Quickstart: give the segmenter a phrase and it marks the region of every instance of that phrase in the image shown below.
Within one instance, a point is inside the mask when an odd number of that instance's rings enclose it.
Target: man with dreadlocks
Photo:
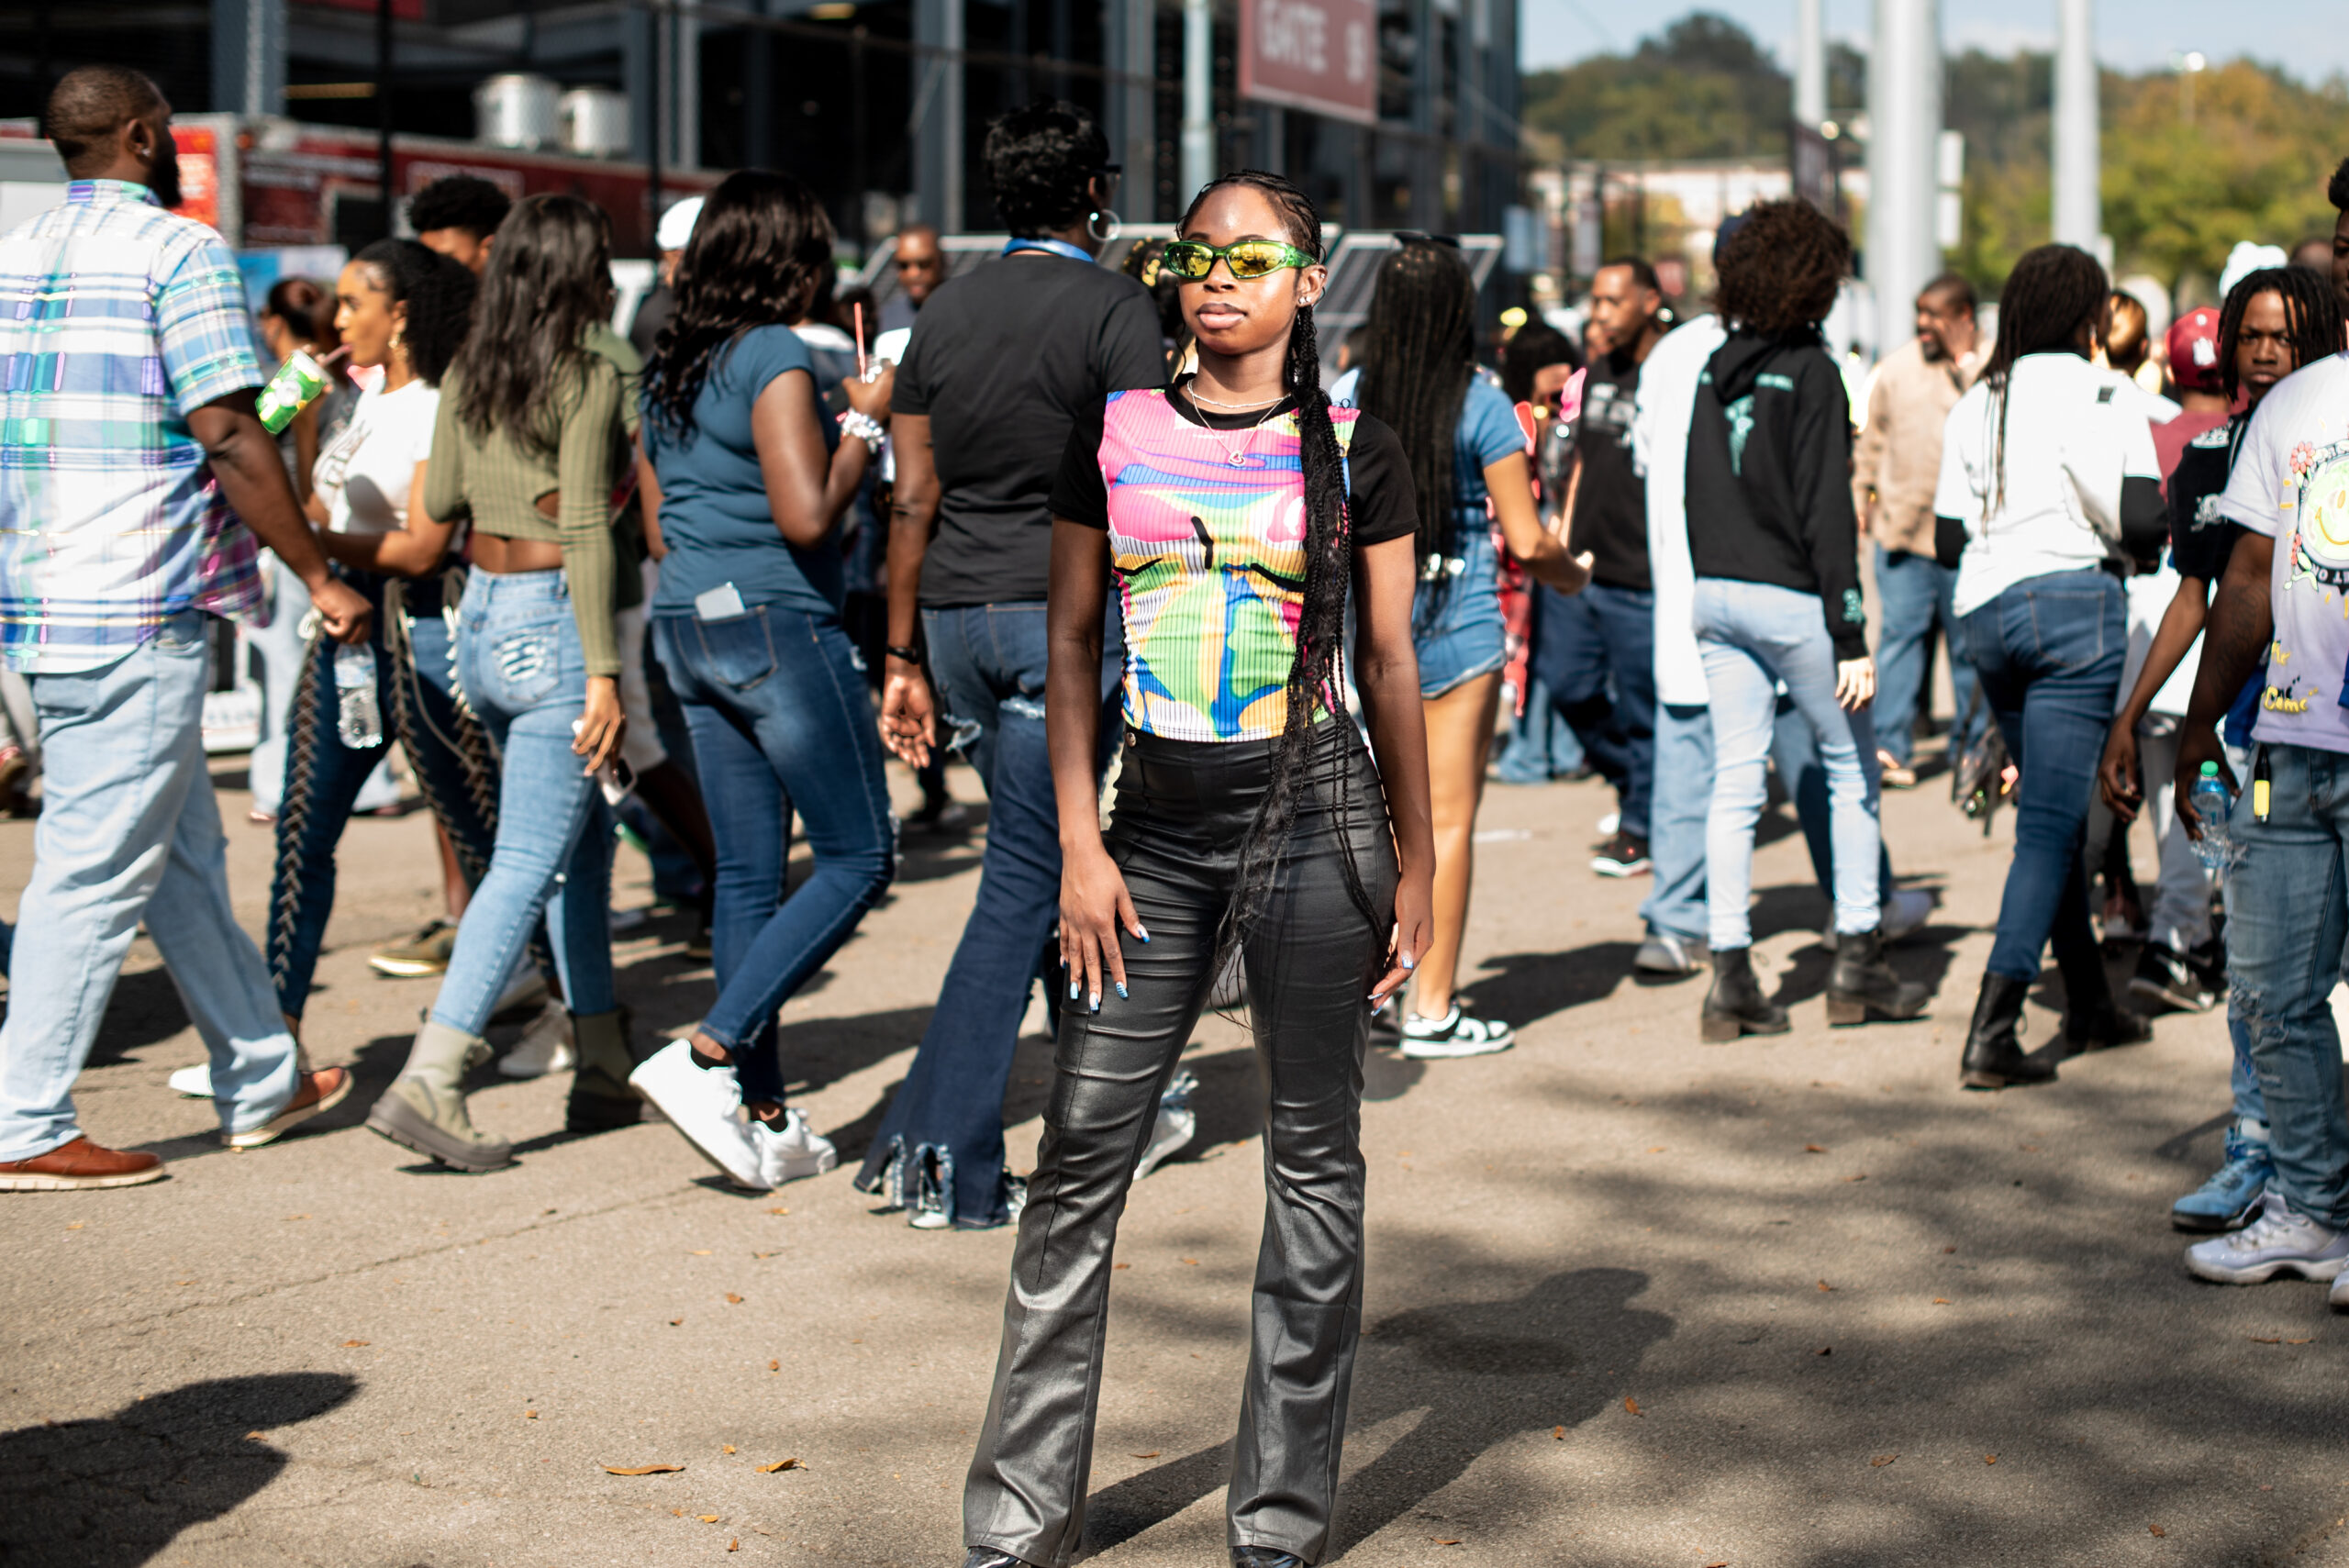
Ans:
[[[1227,1502],[1234,1568],[1304,1568],[1328,1551],[1361,1304],[1364,1169],[1358,1140],[1366,1013],[1393,998],[1431,942],[1434,851],[1419,669],[1412,638],[1416,486],[1400,442],[1370,415],[1331,407],[1321,388],[1310,307],[1328,284],[1318,217],[1303,194],[1280,176],[1243,171],[1203,190],[1163,256],[1198,347],[1198,373],[1167,388],[1114,394],[1079,416],[1052,496],[1048,720],[1063,852],[1061,947],[1069,981],[1041,1144],[1018,1240],[996,1379],[964,1495],[965,1568],[1068,1564],[1080,1552],[1116,1225],[1163,1089],[1227,954],[1241,954],[1270,1096],[1264,1140],[1268,1205],[1253,1300],[1252,1351]],[[1100,829],[1095,766],[1104,606],[1113,580],[1126,609],[1125,751],[1111,828]],[[1340,701],[1349,589],[1355,610],[1354,667],[1376,763]]]
[[[2158,702],[2183,684],[2189,693],[2199,672],[2189,662],[2203,628],[2210,588],[2221,579],[2241,528],[2222,516],[2221,503],[2254,412],[2284,377],[2332,353],[2342,338],[2342,311],[2324,279],[2301,268],[2259,270],[2240,280],[2224,302],[2208,366],[2221,410],[2243,397],[2246,407],[2187,443],[2168,481],[2171,550],[2179,583],[2128,698],[2113,723],[2099,773],[2102,798],[2122,823],[2132,822],[2146,794],[2139,765],[2141,735],[2154,782],[2153,809],[2164,849],[2164,895],[2170,893],[2172,840],[2187,837],[2175,809],[2174,773],[2185,719],[2149,722]],[[2190,1231],[2223,1230],[2243,1222],[2258,1203],[2273,1174],[2265,1099],[2250,1055],[2244,1013],[2230,997],[2229,1024],[2234,1045],[2232,1118],[2221,1166],[2199,1188],[2173,1205],[2173,1224]],[[2196,951],[2210,935],[2207,883],[2189,848],[2185,896],[2162,897],[2130,991],[2151,1004],[2189,1005],[2224,985],[2223,952]],[[2228,738],[2239,748],[2247,742],[2261,683],[2256,673],[2242,685],[2227,717]],[[2182,390],[2194,396],[2202,367],[2189,342],[2181,346],[2173,328],[2171,364]]]
[[[2223,829],[2238,855],[2229,879],[2229,987],[2266,1117],[2270,1173],[2254,1219],[2243,1229],[2188,1248],[2186,1266],[2198,1276],[2225,1283],[2258,1284],[2283,1273],[2332,1283],[2331,1305],[2349,1307],[2349,1110],[2344,1111],[2340,1040],[2329,1006],[2349,927],[2342,889],[2349,849],[2349,790],[2343,787],[2349,721],[2343,701],[2349,677],[2349,359],[2337,350],[2307,362],[2262,399],[2243,430],[2217,514],[2240,528],[2221,576],[2174,777],[2189,832],[2205,831],[2187,795],[2205,764],[2234,784],[2214,727],[2244,683],[2261,671],[2250,788],[2240,795]],[[2332,184],[2349,238],[2349,163]],[[2339,321],[2326,322],[2331,344],[2342,341]]]

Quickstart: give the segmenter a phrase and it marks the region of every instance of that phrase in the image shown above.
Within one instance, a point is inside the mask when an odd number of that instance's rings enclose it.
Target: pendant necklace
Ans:
[[[1253,439],[1267,421],[1272,418],[1286,397],[1285,394],[1271,404],[1252,425],[1245,428],[1241,445],[1236,450],[1225,443],[1220,431],[1203,422],[1201,428],[1211,437],[1224,452],[1227,465],[1238,470],[1251,467]],[[1196,404],[1209,404],[1219,406],[1232,406],[1217,403],[1212,399],[1202,399],[1190,386],[1185,386],[1185,394]]]

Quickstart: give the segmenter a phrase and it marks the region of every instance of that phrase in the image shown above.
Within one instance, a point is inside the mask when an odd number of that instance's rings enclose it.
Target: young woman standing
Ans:
[[[629,462],[619,367],[589,345],[610,309],[609,226],[601,209],[574,195],[535,195],[518,203],[501,227],[482,279],[473,332],[442,385],[423,499],[426,516],[444,521],[470,516],[473,555],[461,615],[458,676],[470,705],[497,746],[502,763],[495,853],[462,917],[443,984],[403,1072],[369,1113],[370,1128],[453,1169],[479,1173],[510,1162],[511,1146],[472,1127],[460,1083],[510,971],[544,914],[579,1054],[569,1121],[607,1106],[612,1120],[633,1119],[640,1105],[625,1082],[633,1066],[613,991],[607,909],[611,837],[596,774],[618,751],[625,726],[618,696],[611,518],[614,484]]]
[[[1380,265],[1356,403],[1397,434],[1409,464],[1419,519],[1415,548],[1419,571],[1412,623],[1425,717],[1435,849],[1433,934],[1429,951],[1414,975],[1414,997],[1398,1020],[1401,1052],[1414,1058],[1466,1057],[1507,1050],[1515,1038],[1508,1023],[1464,1015],[1453,992],[1473,877],[1473,832],[1490,756],[1508,643],[1493,528],[1497,520],[1509,551],[1539,582],[1570,595],[1588,583],[1589,562],[1576,560],[1537,517],[1527,439],[1507,394],[1475,373],[1475,284],[1456,246],[1422,239],[1401,245]]]
[[[2051,944],[2065,985],[2065,1034],[2076,1051],[2149,1039],[2146,1023],[2114,1001],[2093,929],[2081,848],[2088,803],[2127,650],[2122,581],[2131,561],[2156,554],[2167,526],[2154,445],[2142,408],[2119,395],[2123,381],[2088,358],[2109,322],[2111,295],[2102,266],[2078,249],[2049,244],[2023,255],[2002,290],[1997,341],[1982,378],[1949,413],[1935,504],[1939,557],[1960,571],[1954,593],[1957,635],[2019,773],[2014,851],[1991,951],[1962,1060],[1961,1083],[1977,1090],[2054,1080],[2054,1062],[2025,1055],[2017,1037],[2025,996]]]
[[[1115,394],[1079,417],[1053,495],[1047,719],[1063,851],[1060,946],[1069,982],[1041,1148],[1020,1226],[996,1384],[964,1496],[966,1568],[1069,1563],[1080,1547],[1116,1222],[1169,1077],[1227,952],[1241,951],[1271,1094],[1264,1143],[1269,1205],[1253,1308],[1252,1349],[1228,1506],[1232,1562],[1252,1568],[1300,1568],[1328,1548],[1362,1292],[1364,1167],[1358,1143],[1366,996],[1383,1007],[1429,947],[1433,858],[1419,678],[1410,633],[1416,522],[1408,465],[1391,431],[1321,393],[1310,307],[1326,285],[1318,217],[1306,195],[1276,174],[1228,174],[1200,193],[1167,252],[1198,348],[1198,374],[1168,389]],[[1124,606],[1126,746],[1111,828],[1099,828],[1095,763],[1105,601],[1114,581]],[[1377,765],[1338,704],[1348,589],[1358,617],[1354,663]]]
[[[674,305],[648,364],[642,430],[658,484],[658,524],[666,547],[650,624],[658,656],[684,707],[717,847],[713,946],[719,995],[693,1038],[657,1051],[631,1079],[710,1161],[740,1184],[763,1188],[832,1168],[835,1148],[785,1107],[774,1016],[782,1003],[829,958],[891,883],[895,844],[882,751],[855,652],[841,621],[841,559],[836,526],[861,486],[887,418],[890,376],[841,384],[850,408],[836,420],[824,412],[814,359],[789,323],[802,317],[832,263],[832,228],[812,193],[789,175],[751,170],[731,174],[709,195],[674,276]],[[796,810],[815,855],[812,874],[783,903],[787,817]],[[747,1127],[735,1112],[746,1101],[754,1118]]]

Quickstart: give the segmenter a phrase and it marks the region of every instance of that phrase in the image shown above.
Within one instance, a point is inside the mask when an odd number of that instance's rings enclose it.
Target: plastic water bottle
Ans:
[[[2200,824],[2200,836],[2193,841],[2195,851],[2206,869],[2219,870],[2228,862],[2231,846],[2227,824],[2232,803],[2215,762],[2203,762],[2190,795],[2192,808]]]
[[[344,746],[358,750],[375,748],[383,743],[382,717],[377,697],[375,652],[370,646],[340,645],[335,651],[333,664],[339,703],[338,730]]]

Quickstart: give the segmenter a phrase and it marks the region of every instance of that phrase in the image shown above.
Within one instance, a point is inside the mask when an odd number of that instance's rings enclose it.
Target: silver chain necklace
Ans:
[[[1280,405],[1286,400],[1288,395],[1285,394],[1268,406],[1253,424],[1245,428],[1241,443],[1236,450],[1223,440],[1223,432],[1203,422],[1200,428],[1224,451],[1226,465],[1237,469],[1250,468],[1253,440],[1265,424],[1278,412]],[[1183,390],[1196,404],[1213,404],[1217,406],[1234,406],[1214,403],[1213,399],[1202,399],[1187,384]]]
[[[1285,392],[1269,400],[1258,400],[1237,403],[1230,403],[1208,397],[1197,392],[1195,379],[1184,386],[1184,392],[1194,403],[1229,410],[1242,411],[1266,406],[1266,402],[1276,404],[1286,399],[1289,394]]]

